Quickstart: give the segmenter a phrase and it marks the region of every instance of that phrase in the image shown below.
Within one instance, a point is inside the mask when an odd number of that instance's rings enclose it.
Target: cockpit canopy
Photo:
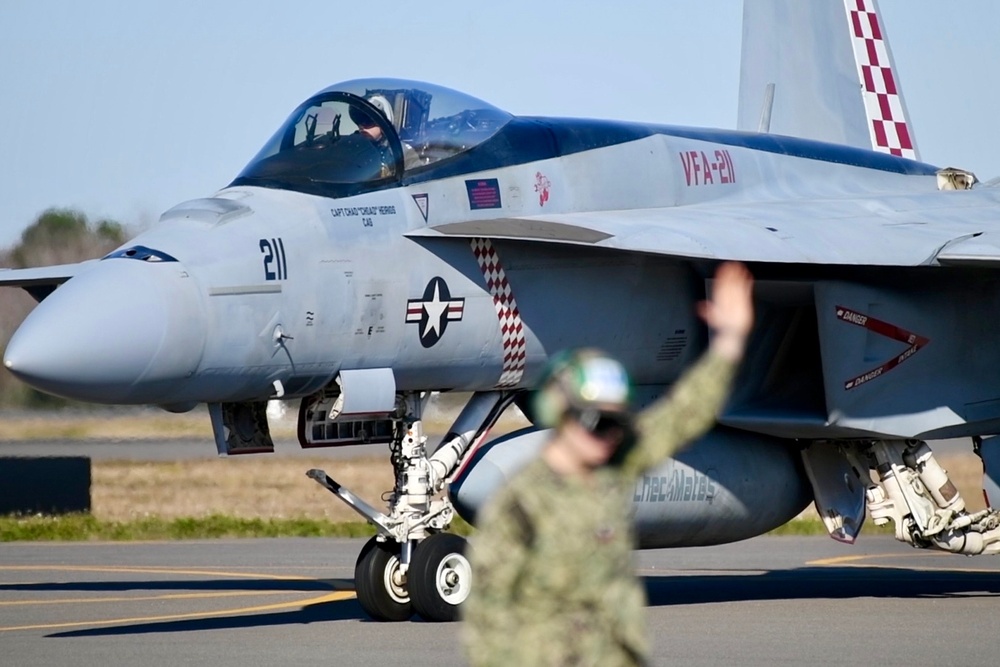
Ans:
[[[377,188],[399,181],[406,172],[422,171],[474,148],[490,138],[512,119],[511,115],[476,98],[442,87],[419,82],[394,79],[361,79],[334,85],[320,92],[299,107],[238,176],[234,183],[297,190],[330,196],[344,196]]]

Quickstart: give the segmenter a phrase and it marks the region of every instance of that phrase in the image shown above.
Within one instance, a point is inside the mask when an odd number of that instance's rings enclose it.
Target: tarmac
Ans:
[[[109,543],[0,543],[0,663],[21,666],[70,664],[82,666],[188,664],[226,666],[326,663],[353,665],[405,664],[409,667],[462,665],[461,623],[438,624],[419,621],[388,624],[369,621],[355,600],[353,570],[363,540],[311,539],[264,539]],[[824,537],[760,537],[731,545],[636,552],[636,568],[648,591],[647,625],[654,647],[652,664],[717,665],[902,665],[959,664],[966,666],[1000,664],[995,615],[1000,588],[1000,559],[988,556],[970,558],[913,549],[886,536],[861,534],[856,545],[845,545]],[[89,456],[95,459],[170,460],[216,456],[210,441],[0,442],[0,456]],[[336,459],[376,453],[369,447],[319,450]],[[279,442],[277,455],[299,456],[297,445]],[[967,448],[967,442],[940,442],[951,451]]]
[[[460,623],[438,624],[417,620],[387,624],[368,621],[355,600],[352,577],[355,559],[364,541],[332,539],[269,539],[142,543],[0,543],[0,652],[3,663],[25,667],[60,664],[83,666],[188,664],[230,666],[327,663],[340,666],[402,664],[414,667],[464,664]],[[885,536],[863,536],[851,547],[823,537],[762,537],[726,546],[637,552],[636,566],[649,594],[647,625],[654,644],[653,664],[728,665],[994,665],[998,663],[995,612],[1000,589],[1000,560],[984,556],[971,558],[914,550]]]

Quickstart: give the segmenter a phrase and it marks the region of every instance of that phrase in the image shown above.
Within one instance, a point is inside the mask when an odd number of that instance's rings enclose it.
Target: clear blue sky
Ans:
[[[297,104],[316,91],[338,81],[370,76],[392,76],[429,81],[462,90],[517,114],[585,116],[728,128],[736,124],[742,4],[738,0],[655,2],[564,0],[479,3],[452,0],[359,2],[299,0],[292,3],[243,1],[1,0],[0,21],[0,247],[12,245],[41,211],[50,206],[78,208],[92,218],[108,216],[127,224],[149,224],[176,202],[209,195],[228,184]],[[881,7],[922,158],[929,163],[973,169],[983,181],[1000,176],[1000,142],[996,130],[1000,113],[1000,1],[881,0]]]

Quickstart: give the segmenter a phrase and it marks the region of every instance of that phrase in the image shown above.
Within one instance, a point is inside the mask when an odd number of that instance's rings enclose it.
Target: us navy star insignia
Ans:
[[[419,325],[419,336],[421,344],[426,348],[430,348],[438,342],[445,332],[448,322],[462,320],[464,313],[464,298],[452,298],[450,291],[445,281],[440,277],[436,276],[429,281],[421,298],[409,299],[407,303],[406,323],[414,323]]]

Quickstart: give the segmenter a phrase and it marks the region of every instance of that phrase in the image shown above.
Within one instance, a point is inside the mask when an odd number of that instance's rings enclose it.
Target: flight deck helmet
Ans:
[[[532,404],[533,415],[538,426],[545,428],[554,428],[560,426],[566,418],[575,420],[588,430],[595,432],[602,426],[615,425],[630,434],[632,430],[632,421],[630,413],[631,383],[628,373],[621,363],[599,350],[590,347],[556,354],[544,371]]]

